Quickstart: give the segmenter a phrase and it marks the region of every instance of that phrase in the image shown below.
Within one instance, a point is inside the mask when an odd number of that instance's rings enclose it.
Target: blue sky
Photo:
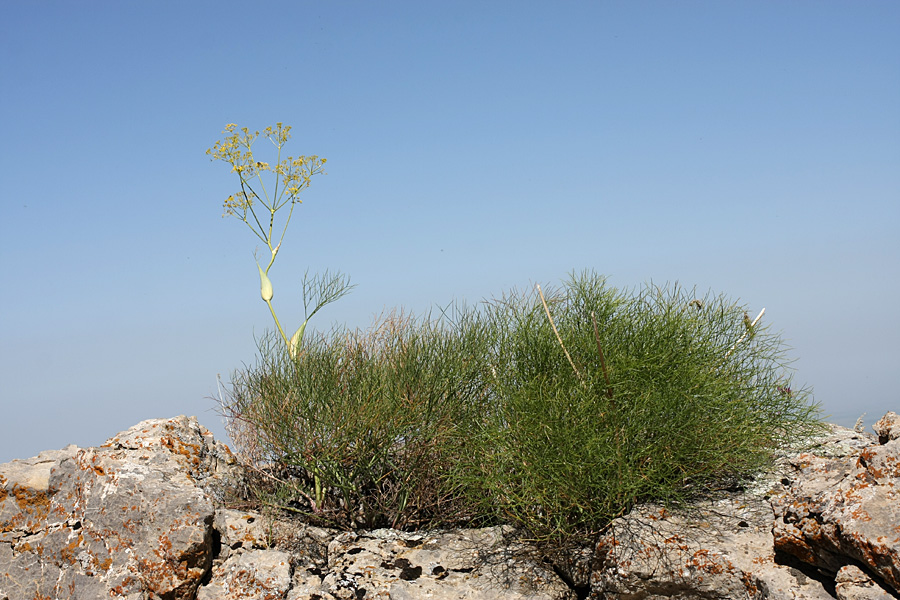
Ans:
[[[865,411],[869,424],[889,409],[898,410],[900,235],[900,3],[787,1],[543,2],[49,2],[6,2],[0,26],[0,113],[2,120],[0,218],[0,462],[71,444],[94,445],[143,419],[193,413],[217,435],[225,436],[214,399],[217,377],[256,360],[255,337],[272,326],[259,294],[253,251],[258,242],[240,221],[222,218],[221,202],[236,189],[236,177],[204,154],[228,122],[260,130],[279,121],[295,127],[287,151],[328,157],[327,174],[312,180],[272,271],[276,308],[290,330],[302,320],[298,281],[304,270],[341,269],[358,285],[350,296],[324,310],[315,326],[365,326],[384,310],[399,306],[418,312],[459,299],[472,304],[515,287],[557,283],[573,270],[594,269],[622,289],[667,281],[726,294],[757,312],[791,345],[797,382],[810,384],[831,420],[849,426]]]

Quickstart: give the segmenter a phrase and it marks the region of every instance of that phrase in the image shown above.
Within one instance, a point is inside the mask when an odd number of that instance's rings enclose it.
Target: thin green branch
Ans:
[[[595,313],[592,310],[591,315],[593,326],[594,334],[596,342],[602,370],[607,387],[607,396],[611,401],[613,398],[613,392],[600,339]]]

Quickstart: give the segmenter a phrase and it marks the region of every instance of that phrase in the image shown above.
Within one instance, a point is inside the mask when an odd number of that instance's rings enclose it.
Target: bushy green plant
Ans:
[[[316,521],[344,527],[413,527],[434,522],[466,521],[476,517],[457,502],[459,493],[447,484],[446,472],[459,458],[453,454],[459,440],[466,436],[460,429],[471,420],[467,413],[479,407],[488,391],[483,372],[488,338],[472,312],[458,311],[454,320],[417,320],[402,314],[387,315],[366,332],[342,330],[310,338],[300,356],[293,358],[269,338],[262,340],[259,364],[236,374],[226,408],[232,423],[238,427],[241,446],[260,462],[286,467],[287,477],[280,477],[279,492],[303,499],[301,511]]]
[[[767,465],[775,451],[817,429],[816,410],[806,389],[793,389],[780,337],[746,317],[744,308],[720,296],[695,294],[677,286],[648,286],[632,294],[614,289],[594,273],[572,276],[560,289],[510,294],[472,310],[447,311],[433,320],[390,315],[365,332],[340,330],[310,340],[300,358],[291,358],[278,344],[262,344],[259,364],[237,373],[226,407],[233,423],[241,424],[241,445],[262,461],[279,466],[283,507],[291,497],[295,507],[314,518],[347,527],[448,525],[463,522],[506,522],[521,526],[537,539],[559,541],[590,537],[639,501],[675,502],[735,484]]]
[[[807,390],[792,390],[780,339],[766,327],[746,322],[744,309],[722,297],[707,295],[701,299],[681,288],[649,286],[634,294],[620,293],[591,272],[572,277],[561,290],[505,296],[487,311],[497,340],[493,359],[492,406],[471,436],[481,459],[462,466],[456,473],[482,511],[523,526],[539,539],[559,539],[593,534],[640,501],[677,502],[697,493],[736,483],[769,463],[775,449],[814,430],[817,422]]]

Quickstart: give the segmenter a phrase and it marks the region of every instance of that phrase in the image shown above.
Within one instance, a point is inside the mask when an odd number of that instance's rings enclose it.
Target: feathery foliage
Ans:
[[[302,355],[293,359],[269,337],[261,341],[259,363],[235,373],[225,409],[240,447],[279,481],[268,501],[320,522],[349,528],[387,526],[406,528],[501,522],[519,525],[536,539],[555,542],[589,538],[637,503],[647,501],[673,503],[733,485],[768,465],[776,451],[818,430],[817,410],[807,389],[794,389],[781,340],[768,327],[750,322],[742,306],[710,293],[702,297],[678,286],[647,286],[631,294],[611,287],[598,275],[588,272],[573,276],[558,289],[509,294],[474,309],[459,308],[421,319],[392,313],[367,331],[338,330],[309,340]]]

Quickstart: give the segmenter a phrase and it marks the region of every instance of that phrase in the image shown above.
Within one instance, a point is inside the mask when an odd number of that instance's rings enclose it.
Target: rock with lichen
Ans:
[[[776,549],[801,561],[830,576],[836,574],[846,565],[858,565],[894,592],[900,592],[900,474],[900,440],[890,432],[900,431],[897,414],[889,413],[874,427],[880,438],[866,438],[859,448],[845,455],[823,455],[814,451],[794,456],[790,462],[792,468],[791,483],[784,494],[775,499],[774,545]]]
[[[247,473],[233,454],[191,416],[145,421],[117,435],[98,448],[69,447],[0,465],[0,600],[125,598],[131,600],[321,600],[390,598],[557,600],[578,598],[648,600],[701,598],[753,600],[886,599],[900,595],[900,417],[890,412],[873,426],[876,436],[834,426],[812,447],[785,457],[744,487],[677,509],[643,504],[613,522],[594,547],[568,550],[548,561],[506,527],[412,532],[389,530],[343,532],[313,527],[298,520],[227,505],[226,498],[241,496]]]

